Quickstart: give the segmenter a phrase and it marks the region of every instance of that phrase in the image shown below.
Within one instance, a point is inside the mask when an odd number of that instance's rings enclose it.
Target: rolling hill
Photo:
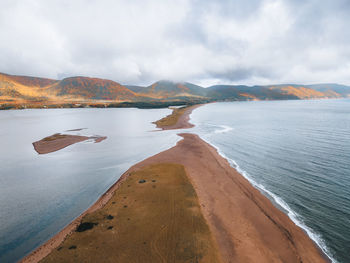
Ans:
[[[4,104],[15,105],[24,104],[32,106],[44,104],[60,104],[77,102],[79,103],[99,101],[100,102],[104,101],[111,102],[135,101],[142,98],[142,97],[118,83],[110,80],[84,77],[72,77],[61,80],[55,80],[21,76],[13,76],[0,73],[0,104]]]
[[[186,83],[179,83],[163,80],[155,83],[147,87],[133,86],[125,86],[143,96],[152,98],[157,99],[174,99],[180,97],[189,97],[206,98],[207,94],[206,89],[197,85],[185,82]]]
[[[130,90],[118,83],[110,80],[100,79],[96,78],[80,77],[69,77],[71,78],[66,78],[49,86],[48,86],[47,90],[50,94],[54,94],[55,96],[73,99],[87,100],[99,100],[122,101],[129,101],[134,99],[138,96],[134,92]]]
[[[105,107],[160,107],[172,105],[203,103],[213,101],[269,100],[312,99],[337,98],[343,98],[350,97],[350,87],[345,85],[333,84],[295,85],[295,84],[260,86],[228,85],[217,85],[206,88],[187,82],[180,83],[163,80],[146,87],[127,85],[122,85],[111,80],[78,76],[79,77],[71,77],[59,80],[22,76],[17,76],[0,73],[0,109],[17,108],[66,107],[80,107],[84,106]]]

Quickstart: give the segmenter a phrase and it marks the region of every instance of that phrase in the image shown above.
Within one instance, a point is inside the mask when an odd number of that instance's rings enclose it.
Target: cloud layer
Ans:
[[[164,0],[117,0],[79,0],[75,1],[63,0],[2,0],[0,12],[0,71],[6,73],[59,78],[78,75],[101,77],[129,84],[147,84],[160,79],[166,79],[178,81],[190,81],[204,85],[222,83],[245,84],[300,83],[336,82],[350,85],[350,31],[348,27],[348,17],[350,13],[350,5],[348,0],[326,0],[322,1],[310,0],[243,0],[239,1],[219,0],[180,0],[176,1]]]

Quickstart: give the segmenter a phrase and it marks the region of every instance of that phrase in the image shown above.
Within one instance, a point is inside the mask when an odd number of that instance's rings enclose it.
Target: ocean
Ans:
[[[350,262],[350,99],[336,100],[275,101],[228,102],[208,104],[195,110],[191,116],[191,122],[197,126],[189,131],[198,134],[203,139],[218,149],[219,153],[229,160],[230,164],[234,167],[293,220],[298,225],[304,229],[307,233],[334,262]]]

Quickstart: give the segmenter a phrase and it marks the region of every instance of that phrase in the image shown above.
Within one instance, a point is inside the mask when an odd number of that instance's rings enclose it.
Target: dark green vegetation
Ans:
[[[85,216],[75,232],[65,239],[61,245],[45,258],[41,262],[165,262],[206,262],[211,263],[220,262],[217,249],[208,226],[201,212],[197,196],[195,191],[186,174],[183,166],[178,164],[161,163],[146,167],[130,174],[115,192],[110,200],[103,208]]]
[[[20,76],[14,76],[0,73],[0,109],[22,108],[95,107],[127,107],[150,108],[167,107],[170,105],[189,105],[214,101],[272,100],[309,99],[332,98],[341,98],[350,97],[350,87],[336,84],[298,85],[291,84],[281,85],[257,86],[231,85],[217,85],[206,88],[186,82],[182,83],[177,83],[169,81],[159,81],[147,87],[123,85],[113,81],[104,79],[83,77],[72,77],[61,80],[57,80]]]

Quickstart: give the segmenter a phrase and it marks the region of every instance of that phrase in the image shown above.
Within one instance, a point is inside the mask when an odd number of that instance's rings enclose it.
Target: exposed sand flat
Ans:
[[[97,136],[93,136],[91,137],[75,135],[61,134],[57,133],[57,134],[52,135],[40,140],[33,143],[34,149],[40,154],[45,154],[57,151],[76,143],[91,139],[94,139],[96,143],[100,142],[108,137]]]

